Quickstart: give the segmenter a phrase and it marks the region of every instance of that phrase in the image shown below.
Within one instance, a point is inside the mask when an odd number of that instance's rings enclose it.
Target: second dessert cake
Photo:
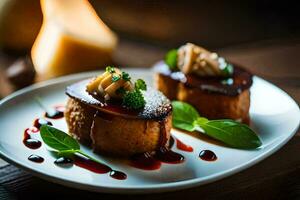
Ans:
[[[168,53],[165,61],[160,62],[155,65],[156,77],[156,87],[165,94],[169,99],[183,101],[195,106],[201,115],[210,119],[222,119],[227,118],[240,121],[249,125],[250,91],[249,89],[252,84],[252,75],[246,70],[238,66],[234,66],[226,62],[224,58],[220,57],[215,53],[210,52],[200,47],[190,43],[188,43],[177,50],[173,50]]]

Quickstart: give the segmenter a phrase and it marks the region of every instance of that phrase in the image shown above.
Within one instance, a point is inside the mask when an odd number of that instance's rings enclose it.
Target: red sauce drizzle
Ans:
[[[158,148],[165,146],[168,140],[167,135],[165,124],[166,123],[165,120],[167,119],[164,119],[159,121],[160,129],[160,136],[158,146]]]
[[[40,163],[42,163],[44,160],[44,158],[40,156],[33,154],[29,156],[28,159],[29,160],[33,162]]]
[[[31,135],[29,134],[36,133],[39,131],[36,127],[32,127],[30,128],[25,129],[23,139],[23,144],[27,147],[31,149],[38,149],[42,144],[39,140],[31,138]]]
[[[139,169],[148,170],[156,170],[160,168],[162,162],[170,164],[178,164],[184,162],[184,158],[185,157],[180,154],[173,151],[166,147],[160,147],[157,151],[153,153],[147,152],[142,154],[138,154],[131,157],[130,162],[131,160],[131,166],[132,166]]]
[[[128,115],[136,116],[138,112],[134,110],[130,109],[128,109],[120,104],[119,102],[117,103],[112,103],[114,102],[108,103],[107,102],[105,103],[101,106],[102,108],[110,111],[114,113],[118,113]]]
[[[128,176],[124,173],[119,171],[113,170],[110,172],[110,177],[111,177],[118,180],[125,180],[127,177]]]
[[[154,158],[152,154],[148,152],[145,153],[141,154],[138,154],[131,157],[130,162],[131,160],[130,165],[136,168],[146,170],[155,170],[160,168],[161,166],[161,162]]]
[[[75,155],[74,160],[69,158],[64,157],[60,157],[55,160],[54,163],[59,166],[64,167],[70,167],[74,164],[78,166],[79,167],[86,169],[95,173],[102,174],[109,173],[110,171],[110,177],[111,177],[118,180],[125,180],[127,177],[128,176],[124,173],[120,171],[113,170],[108,166],[104,164],[99,164],[101,163],[96,162],[84,157],[80,156],[76,156]]]
[[[185,144],[181,141],[178,139],[176,139],[177,148],[183,151],[189,152],[193,152],[193,148],[190,146]]]
[[[74,159],[74,164],[82,168],[86,169],[95,173],[102,174],[104,174],[110,172],[112,169],[108,166],[104,164],[101,164],[99,163],[84,157],[80,156],[76,156]]]
[[[155,157],[162,162],[168,163],[171,164],[176,164],[184,162],[184,156],[169,149],[165,147],[161,147],[158,151],[156,151]]]
[[[209,150],[203,150],[199,153],[199,157],[203,160],[208,161],[213,161],[217,160],[217,157],[215,153]]]

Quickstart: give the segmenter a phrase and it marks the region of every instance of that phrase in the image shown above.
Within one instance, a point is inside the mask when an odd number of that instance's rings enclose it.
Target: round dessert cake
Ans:
[[[66,93],[69,97],[65,112],[66,119],[70,134],[83,143],[91,146],[95,152],[119,156],[129,156],[150,151],[154,151],[167,144],[169,140],[172,123],[172,109],[170,101],[160,92],[154,89],[150,88],[142,92],[145,100],[145,105],[142,109],[136,110],[128,109],[117,102],[101,100],[88,93],[86,90],[88,83],[92,80],[84,80],[67,87]]]

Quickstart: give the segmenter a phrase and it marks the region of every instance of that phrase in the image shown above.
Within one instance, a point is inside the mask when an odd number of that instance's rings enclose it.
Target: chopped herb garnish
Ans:
[[[116,81],[120,80],[120,76],[118,75],[113,75],[112,78],[112,82],[118,82]]]
[[[135,83],[135,88],[141,90],[147,90],[147,86],[144,80],[140,79],[138,79]]]
[[[106,68],[106,72],[113,73],[115,73],[115,71],[114,67],[110,66],[107,66]]]
[[[230,64],[226,63],[226,65],[222,70],[222,75],[225,76],[231,76],[233,74],[234,70],[233,66]]]
[[[177,49],[173,49],[169,51],[168,51],[165,57],[165,62],[169,67],[172,70],[176,70],[177,68]]]
[[[124,87],[121,87],[117,89],[116,92],[117,95],[124,95],[126,93],[126,89],[125,91]]]
[[[131,79],[130,75],[128,73],[124,72],[122,72],[122,79],[126,81],[130,81]]]

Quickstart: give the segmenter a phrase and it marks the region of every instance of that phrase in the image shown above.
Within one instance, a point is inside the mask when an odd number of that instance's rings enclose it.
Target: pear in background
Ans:
[[[15,52],[27,52],[31,47],[39,31],[40,27],[42,23],[42,15],[40,7],[40,2],[37,0],[0,0],[0,44],[1,48]]]
[[[43,21],[42,26],[32,48],[31,54],[33,63],[38,75],[38,79],[41,80],[72,73],[95,69],[99,69],[112,63],[112,54],[117,44],[117,37],[103,22],[98,16],[93,8],[87,0],[41,0],[41,4],[43,16]]]

